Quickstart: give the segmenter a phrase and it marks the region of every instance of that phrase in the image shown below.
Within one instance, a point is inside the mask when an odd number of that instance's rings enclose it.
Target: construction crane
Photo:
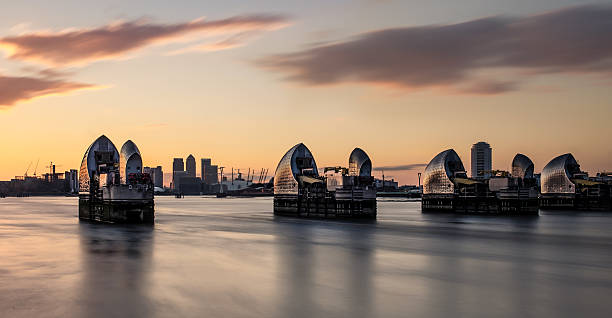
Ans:
[[[37,168],[39,163],[39,159],[37,159],[37,162],[35,166],[34,172],[33,174],[35,178],[37,175]]]
[[[27,177],[28,176],[28,172],[32,164],[32,161],[31,161],[28,166],[24,174],[24,177]]]

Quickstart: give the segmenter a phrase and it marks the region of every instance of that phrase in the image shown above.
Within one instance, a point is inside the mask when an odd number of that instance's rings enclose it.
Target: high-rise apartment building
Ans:
[[[488,143],[484,142],[479,142],[472,145],[471,152],[471,174],[472,178],[488,178],[491,176],[492,164],[492,149]]]

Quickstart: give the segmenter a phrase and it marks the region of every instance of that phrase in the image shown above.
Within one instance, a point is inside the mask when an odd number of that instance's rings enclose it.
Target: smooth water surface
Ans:
[[[273,217],[271,198],[244,199],[188,197],[181,199],[157,197],[155,226],[124,226],[86,223],[77,219],[77,199],[60,197],[0,198],[0,316],[5,317],[446,317],[612,317],[612,213],[543,213],[538,217],[488,217],[420,214],[420,202],[378,201],[378,221],[361,223]]]

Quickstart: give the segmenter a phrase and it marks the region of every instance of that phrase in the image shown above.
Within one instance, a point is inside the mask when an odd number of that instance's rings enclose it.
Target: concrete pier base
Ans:
[[[540,207],[545,210],[568,210],[591,211],[612,211],[612,203],[609,195],[605,194],[600,196],[598,192],[597,195],[588,196],[590,195],[564,194],[542,194],[540,197]]]
[[[114,200],[91,200],[87,197],[79,197],[79,218],[84,220],[111,223],[142,223],[149,224],[154,222],[154,204],[153,200],[124,201]]]
[[[422,213],[429,213],[435,212],[446,213],[469,214],[513,215],[539,215],[538,197],[524,198],[515,197],[499,198],[494,196],[488,197],[464,197],[448,195],[424,195],[422,201]]]
[[[277,215],[310,218],[332,218],[355,219],[375,219],[377,215],[376,199],[354,201],[356,200],[339,200],[332,198],[299,198],[274,198],[274,214]]]

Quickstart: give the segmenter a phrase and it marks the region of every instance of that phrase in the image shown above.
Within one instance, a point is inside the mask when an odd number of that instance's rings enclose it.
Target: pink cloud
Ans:
[[[13,106],[18,103],[50,95],[59,95],[66,94],[80,90],[95,88],[97,86],[88,84],[68,81],[57,79],[40,78],[32,77],[13,77],[0,75],[0,109],[5,109]]]
[[[157,24],[140,21],[131,21],[108,25],[96,28],[64,31],[58,32],[38,32],[0,38],[0,48],[6,50],[10,59],[21,60],[52,66],[82,65],[105,59],[119,58],[139,49],[155,44],[177,41],[186,36],[205,36],[246,32],[274,30],[285,26],[289,23],[287,17],[276,15],[246,15],[217,20],[196,20],[189,22],[173,24]]]
[[[231,49],[244,46],[250,41],[257,36],[259,32],[255,31],[248,32],[244,32],[236,34],[221,40],[209,43],[199,44],[191,46],[170,52],[169,55],[174,55],[195,52],[211,52]]]

